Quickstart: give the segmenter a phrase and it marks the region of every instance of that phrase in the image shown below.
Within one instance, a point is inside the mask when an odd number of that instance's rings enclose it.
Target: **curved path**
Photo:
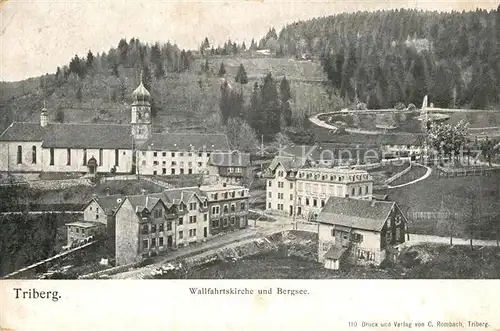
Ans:
[[[318,126],[331,130],[337,131],[339,127],[333,126],[335,125],[328,124],[324,121],[321,120],[317,117],[319,116],[327,114],[331,114],[333,112],[328,112],[326,113],[322,113],[309,117],[309,121]],[[363,130],[359,129],[345,128],[345,132],[352,133],[371,135],[378,135],[383,133],[383,131],[375,131]],[[342,112],[346,112],[343,110],[339,111]]]
[[[398,188],[414,184],[423,180],[424,180],[430,176],[432,172],[432,169],[429,167],[425,165],[418,164],[418,166],[421,166],[426,168],[427,170],[425,174],[421,177],[407,183],[394,186],[387,185],[389,186],[386,187],[390,189]]]

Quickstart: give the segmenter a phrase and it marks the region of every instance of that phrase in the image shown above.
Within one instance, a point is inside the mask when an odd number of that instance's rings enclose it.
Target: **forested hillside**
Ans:
[[[497,10],[487,11],[441,13],[412,10],[402,10],[341,14],[288,25],[277,34],[273,28],[258,44],[269,48],[278,55],[292,55],[296,57],[316,57],[320,59],[331,86],[339,95],[352,101],[367,102],[371,108],[392,107],[398,102],[421,104],[423,97],[426,93],[435,105],[444,107],[499,108],[500,98],[500,6]]]

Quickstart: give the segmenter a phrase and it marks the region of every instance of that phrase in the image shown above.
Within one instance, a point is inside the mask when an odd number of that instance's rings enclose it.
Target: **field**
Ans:
[[[420,182],[400,188],[378,190],[376,193],[389,195],[387,199],[398,202],[402,210],[411,214],[415,212],[454,213],[456,217],[444,218],[439,217],[427,219],[410,219],[410,231],[416,233],[448,236],[451,230],[455,236],[468,237],[467,224],[474,223],[476,228],[475,235],[479,238],[494,238],[495,234],[493,229],[500,224],[500,172],[486,177],[476,176],[445,178],[436,176],[435,169],[431,176]]]

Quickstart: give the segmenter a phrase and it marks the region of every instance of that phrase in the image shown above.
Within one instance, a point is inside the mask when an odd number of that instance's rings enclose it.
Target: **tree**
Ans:
[[[447,124],[441,124],[433,123],[430,127],[427,138],[430,146],[442,156],[451,158],[453,156],[458,157],[461,150],[467,143],[468,127],[468,123],[462,120],[454,126]]]
[[[78,87],[76,94],[76,98],[80,103],[82,100],[82,91],[81,87]]]
[[[280,84],[280,94],[281,112],[287,126],[291,126],[292,122],[292,112],[290,102],[292,95],[291,97],[291,92],[289,83],[285,76],[283,78]]]
[[[240,65],[237,72],[235,79],[236,82],[242,84],[240,85],[244,85],[248,83],[248,78],[247,73],[242,63]]]
[[[58,109],[56,112],[54,120],[55,120],[55,122],[63,123],[64,121],[65,114],[63,110],[64,109]]]
[[[490,167],[492,166],[492,160],[498,152],[496,148],[497,142],[494,140],[490,139],[489,140],[487,136],[485,140],[481,142],[480,148],[483,155],[487,160]]]
[[[228,120],[226,128],[226,134],[231,144],[231,147],[234,149],[245,152],[250,152],[256,149],[256,147],[258,144],[258,140],[254,130],[247,122],[240,118],[232,118]]]
[[[93,53],[89,50],[87,54],[86,64],[87,70],[88,70],[92,69],[93,65],[94,57]]]
[[[225,70],[224,62],[222,62],[219,70],[218,75],[220,77],[224,77],[226,73],[226,68]]]
[[[275,80],[270,72],[264,77],[262,85],[260,89],[261,93],[261,97],[262,107],[265,113],[266,122],[265,129],[263,133],[266,140],[271,139],[277,133],[281,131],[281,112],[278,93]]]

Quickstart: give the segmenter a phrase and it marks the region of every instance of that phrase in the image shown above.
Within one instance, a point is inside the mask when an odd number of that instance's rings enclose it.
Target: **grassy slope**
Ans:
[[[251,58],[247,56],[209,57],[209,63],[215,74],[209,75],[200,73],[201,64],[205,59],[198,59],[192,71],[179,74],[175,73],[168,73],[166,79],[152,80],[152,92],[160,108],[155,123],[159,131],[166,127],[170,130],[178,130],[193,127],[203,127],[205,119],[219,110],[220,86],[220,79],[217,74],[221,62],[224,61],[227,70],[226,79],[236,87],[233,79],[241,62],[248,72],[250,83],[243,87],[248,103],[253,83],[270,71],[278,78],[285,75],[290,80],[294,101],[294,113],[301,114],[305,111],[312,113],[330,110],[339,100],[329,101],[321,84],[323,77],[320,64],[316,62],[290,60],[286,58]],[[113,101],[113,94],[120,96],[120,79],[112,76],[94,76],[79,80],[70,78],[60,87],[53,86],[42,90],[39,82],[35,79],[19,83],[2,83],[3,92],[0,96],[0,131],[8,126],[13,120],[22,121],[38,121],[39,112],[45,99],[52,121],[58,108],[63,109],[65,114],[65,122],[116,122],[127,123],[130,119],[130,96],[138,83],[137,73],[131,69],[124,69],[122,79],[126,86],[124,102]],[[75,98],[79,87],[82,92],[82,101]]]

